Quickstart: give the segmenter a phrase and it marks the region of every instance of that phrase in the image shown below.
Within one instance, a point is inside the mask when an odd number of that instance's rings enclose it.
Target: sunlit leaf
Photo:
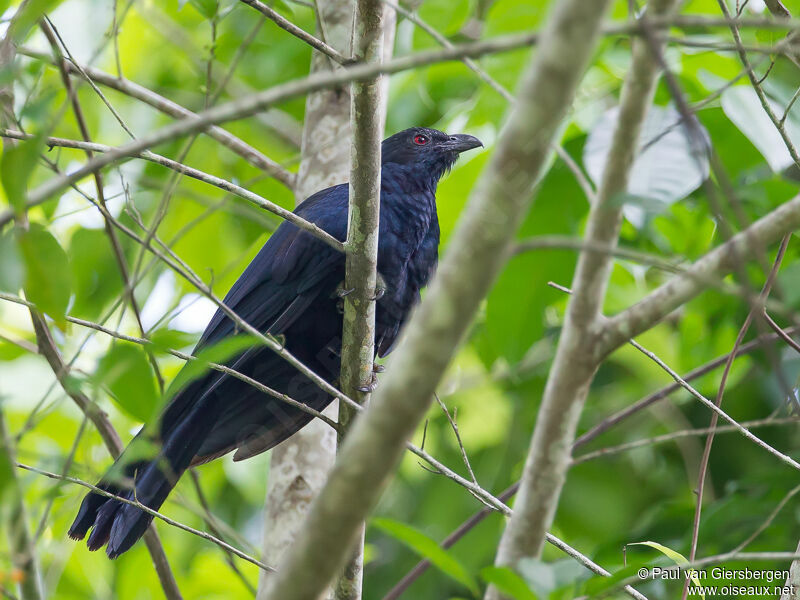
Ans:
[[[632,543],[627,544],[628,546],[641,545],[647,546],[657,550],[666,556],[676,564],[681,567],[689,562],[682,554],[662,544],[651,541],[646,541],[642,542]],[[694,571],[689,571],[691,579],[695,586],[700,587],[701,583],[699,577],[692,572]],[[704,599],[705,595],[699,590],[699,596]]]
[[[120,296],[123,292],[122,278],[106,232],[100,229],[82,229],[75,232],[70,241],[69,252],[75,296],[75,303],[70,312],[78,317],[93,318],[113,299]]]
[[[0,290],[17,293],[24,283],[25,270],[23,260],[13,235],[13,231],[9,229],[3,233],[0,233]]]
[[[19,211],[24,207],[27,194],[27,189],[30,178],[38,162],[39,157],[44,147],[44,136],[38,136],[32,139],[5,146],[0,163],[0,180],[6,193],[9,203]]]
[[[29,0],[20,5],[19,12],[15,16],[12,22],[12,26],[10,33],[13,39],[17,42],[23,41],[32,27],[41,19],[43,15],[56,9],[63,0]]]
[[[95,381],[109,390],[116,403],[128,414],[139,421],[146,422],[152,417],[159,403],[159,394],[156,388],[151,367],[141,346],[127,343],[117,343],[102,358],[94,375]]]
[[[30,224],[29,229],[19,233],[18,241],[20,252],[23,257],[25,268],[24,288],[27,299],[36,304],[38,308],[58,321],[64,317],[70,297],[71,279],[69,262],[66,254],[52,234],[37,224]]]

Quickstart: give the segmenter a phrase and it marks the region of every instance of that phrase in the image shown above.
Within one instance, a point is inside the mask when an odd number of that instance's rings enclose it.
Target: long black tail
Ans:
[[[97,487],[126,499],[136,501],[154,510],[158,510],[188,467],[213,424],[214,418],[202,410],[203,406],[195,406],[188,418],[181,419],[179,424],[164,435],[161,447],[148,455],[158,454],[155,458],[142,460],[142,448],[147,448],[146,431],[141,432],[117,460],[109,473],[98,483]],[[132,547],[144,534],[154,517],[133,505],[91,491],[84,499],[77,515],[68,533],[71,538],[81,540],[92,527],[87,543],[88,548],[93,551],[107,545],[106,552],[109,558],[115,558]]]

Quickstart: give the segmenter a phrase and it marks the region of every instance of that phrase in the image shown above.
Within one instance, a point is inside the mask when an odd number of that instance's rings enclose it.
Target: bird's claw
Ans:
[[[385,366],[377,363],[373,363],[373,372],[376,373],[381,373],[385,371],[386,370]]]
[[[336,289],[336,293],[337,297],[342,298],[343,298],[352,293],[355,289],[356,288],[345,289],[344,286],[344,282],[342,282]]]
[[[379,271],[376,275],[376,283],[373,301],[377,301],[381,299],[385,294],[387,289],[385,281]]]
[[[358,390],[363,393],[370,393],[376,390],[378,385],[378,380],[376,374],[373,370],[370,377],[370,381],[365,385],[359,387]]]

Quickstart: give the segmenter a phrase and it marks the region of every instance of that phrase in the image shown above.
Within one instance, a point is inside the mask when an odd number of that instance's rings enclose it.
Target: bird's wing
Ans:
[[[224,299],[224,304],[250,325],[263,333],[280,334],[301,316],[321,293],[329,293],[333,290],[323,290],[320,285],[340,266],[343,274],[344,257],[341,252],[288,222],[284,222],[273,234],[239,278]],[[314,223],[338,239],[346,239],[348,185],[339,185],[322,191],[308,198],[297,210],[297,214]],[[220,381],[224,375],[214,371],[181,390],[172,400],[161,417],[162,439],[181,420],[198,400]],[[221,310],[217,310],[203,333],[194,353],[213,345],[239,332],[236,324]]]
[[[223,303],[252,326],[263,332],[278,334],[303,312],[313,300],[316,286],[330,273],[330,269],[339,262],[344,263],[342,253],[292,224],[285,221],[273,234],[239,278],[224,299]],[[346,234],[347,185],[339,185],[319,192],[308,198],[295,212],[344,242]],[[222,310],[217,310],[201,337],[196,350],[230,336],[235,330],[235,325]]]

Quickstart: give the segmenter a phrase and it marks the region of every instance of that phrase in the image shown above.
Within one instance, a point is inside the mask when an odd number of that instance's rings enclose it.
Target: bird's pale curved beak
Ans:
[[[449,140],[446,144],[448,148],[459,153],[478,147],[483,147],[482,141],[472,135],[464,134],[449,135]]]

